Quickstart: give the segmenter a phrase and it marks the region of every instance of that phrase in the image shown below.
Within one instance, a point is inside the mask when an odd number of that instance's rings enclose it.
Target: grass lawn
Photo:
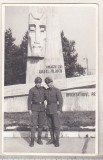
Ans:
[[[63,112],[61,116],[60,115],[61,126],[61,130],[66,131],[84,131],[91,130],[89,129],[84,127],[89,126],[95,126],[95,112],[93,111],[69,111],[67,112]],[[9,126],[19,126],[19,127],[15,129],[18,130],[30,130],[30,116],[28,112],[27,112],[6,113],[8,112],[4,113],[4,130],[8,130],[6,128]],[[45,120],[44,130],[48,129],[47,128],[47,123]],[[93,131],[95,129],[90,129]],[[81,128],[81,126],[83,127],[85,128]]]

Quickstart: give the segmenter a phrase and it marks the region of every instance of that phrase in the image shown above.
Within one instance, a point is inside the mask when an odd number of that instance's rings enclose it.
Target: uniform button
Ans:
[[[40,103],[41,105],[41,102]]]

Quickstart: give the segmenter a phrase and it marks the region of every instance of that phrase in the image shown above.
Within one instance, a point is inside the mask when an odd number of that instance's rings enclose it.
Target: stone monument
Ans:
[[[64,63],[62,49],[60,33],[58,18],[55,8],[56,7],[50,7],[50,6],[46,8],[38,7],[30,7],[28,28],[29,32],[28,47],[27,68],[26,73],[26,84],[20,84],[9,86],[5,86],[4,89],[4,111],[7,112],[23,112],[28,111],[27,100],[30,87],[31,89],[34,85],[34,80],[36,76],[40,76],[43,80],[46,76],[48,76],[52,77],[54,81],[54,85],[62,91],[63,99],[64,103],[63,104],[63,110],[66,111],[83,111],[87,110],[88,111],[95,110],[96,103],[95,102],[95,96],[96,88],[94,87],[96,83],[96,76],[91,75],[91,76],[74,77],[70,78],[66,78],[65,75]]]
[[[65,78],[65,72],[63,56],[62,50],[62,46],[61,41],[59,24],[57,14],[54,7],[49,7],[49,9],[45,9],[41,7],[37,7],[36,10],[31,9],[29,15],[29,29],[28,48],[27,67],[26,79],[26,83],[33,83],[35,78],[35,77],[39,76],[42,78],[44,78],[48,76],[52,77],[54,79],[60,79]]]

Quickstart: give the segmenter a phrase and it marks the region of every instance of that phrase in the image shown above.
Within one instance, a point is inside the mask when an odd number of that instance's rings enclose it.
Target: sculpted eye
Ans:
[[[29,27],[29,31],[36,31],[36,25],[34,24],[30,24]]]
[[[46,26],[44,25],[40,25],[40,31],[42,32],[46,31]]]

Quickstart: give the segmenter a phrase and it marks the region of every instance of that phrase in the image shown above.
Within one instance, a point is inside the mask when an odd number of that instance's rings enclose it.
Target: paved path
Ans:
[[[30,139],[28,138],[4,138],[4,153],[8,152],[9,153],[29,153],[33,154],[38,153],[44,154],[48,153],[53,154],[59,153],[60,154],[66,153],[79,154],[95,154],[95,138],[60,138],[60,147],[54,147],[54,145],[46,145],[47,139],[43,139],[43,145],[40,145],[35,142],[35,143],[34,147],[30,147],[29,144]]]

